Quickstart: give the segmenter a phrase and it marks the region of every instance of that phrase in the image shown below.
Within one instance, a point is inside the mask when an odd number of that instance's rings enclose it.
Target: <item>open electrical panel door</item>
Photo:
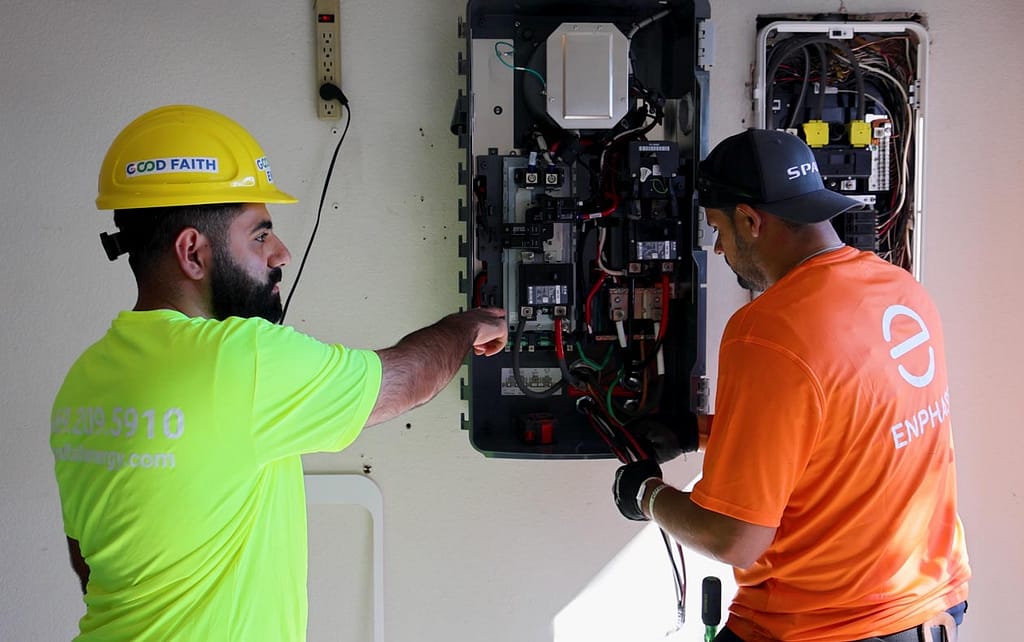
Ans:
[[[810,145],[826,187],[862,201],[865,207],[837,216],[833,222],[843,241],[852,246],[872,252],[920,277],[923,206],[925,100],[928,35],[917,14],[815,16],[799,15],[761,16],[758,20],[755,73],[753,93],[757,127],[786,130],[801,137]]]
[[[462,419],[474,447],[487,456],[527,458],[593,458],[617,456],[625,428],[651,418],[670,420],[695,410],[705,412],[705,255],[698,242],[698,206],[693,182],[703,143],[708,61],[709,4],[690,0],[593,1],[471,0],[459,31],[466,40],[467,57],[459,60],[469,90],[458,95],[452,126],[468,156],[459,176],[468,191],[460,213],[468,229],[462,250],[468,264],[461,284],[469,306],[499,306],[508,310],[509,348],[492,358],[472,357],[463,390],[469,413]]]

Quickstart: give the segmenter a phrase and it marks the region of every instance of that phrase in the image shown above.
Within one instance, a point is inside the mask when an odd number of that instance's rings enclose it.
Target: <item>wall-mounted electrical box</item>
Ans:
[[[753,98],[757,127],[787,130],[802,137],[812,149],[827,187],[863,201],[865,207],[836,217],[833,222],[846,244],[877,252],[882,258],[908,269],[920,280],[923,215],[925,101],[928,35],[919,15],[888,14],[857,16],[761,16],[758,24]]]
[[[472,357],[463,390],[469,412],[462,420],[475,448],[488,456],[528,458],[596,458],[616,455],[622,428],[651,417],[669,418],[706,409],[704,340],[706,255],[698,241],[698,207],[694,189],[696,166],[703,151],[707,78],[712,59],[708,2],[688,0],[607,0],[555,2],[539,0],[470,0],[460,34],[466,41],[466,57],[460,56],[459,69],[467,78],[467,92],[459,94],[451,127],[468,154],[459,176],[468,190],[459,215],[467,227],[462,249],[467,268],[461,285],[470,307],[489,305],[507,309],[510,340],[506,352],[490,358]]]

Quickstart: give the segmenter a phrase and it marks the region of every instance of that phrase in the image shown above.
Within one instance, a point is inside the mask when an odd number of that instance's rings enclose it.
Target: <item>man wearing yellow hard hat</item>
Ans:
[[[51,444],[72,563],[81,579],[86,607],[78,640],[302,640],[306,632],[306,525],[301,453],[341,450],[366,426],[384,421],[432,398],[453,376],[469,350],[489,356],[504,348],[507,332],[503,310],[477,309],[452,315],[407,336],[392,347],[374,351],[327,344],[277,323],[283,313],[278,285],[291,254],[274,232],[267,205],[297,201],[277,188],[265,153],[242,127],[219,113],[193,106],[168,106],[145,113],[120,132],[108,151],[99,176],[98,209],[113,209],[117,233],[101,235],[109,258],[126,253],[139,288],[135,308],[118,314],[107,333],[81,355],[68,373],[52,408]]]

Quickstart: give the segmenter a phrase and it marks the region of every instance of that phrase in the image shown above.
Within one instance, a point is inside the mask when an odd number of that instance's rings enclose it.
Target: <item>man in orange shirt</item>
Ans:
[[[851,641],[926,642],[954,639],[967,604],[969,569],[962,526],[957,514],[954,459],[943,335],[939,315],[929,295],[905,270],[843,244],[828,220],[859,202],[825,189],[810,149],[797,137],[777,131],[750,130],[723,140],[700,166],[700,200],[717,235],[715,246],[745,286],[763,293],[732,316],[722,337],[715,415],[706,449],[703,477],[689,494],[666,484],[653,460],[620,467],[615,480],[615,500],[625,517],[654,520],[681,543],[734,566],[738,590],[718,642],[847,642]]]

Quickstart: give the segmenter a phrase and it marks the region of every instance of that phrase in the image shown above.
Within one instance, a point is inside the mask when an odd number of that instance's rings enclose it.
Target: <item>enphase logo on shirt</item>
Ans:
[[[914,387],[923,388],[932,382],[935,372],[935,356],[933,347],[927,346],[929,362],[926,371],[920,374],[911,373],[903,364],[899,362],[902,357],[923,346],[930,340],[930,333],[921,316],[912,309],[906,306],[897,304],[888,307],[883,315],[882,324],[882,330],[885,341],[891,344],[894,339],[893,334],[893,323],[897,318],[906,317],[912,320],[918,326],[918,331],[910,337],[896,337],[897,340],[902,339],[898,344],[890,348],[890,357],[898,363],[898,370],[902,378]]]

